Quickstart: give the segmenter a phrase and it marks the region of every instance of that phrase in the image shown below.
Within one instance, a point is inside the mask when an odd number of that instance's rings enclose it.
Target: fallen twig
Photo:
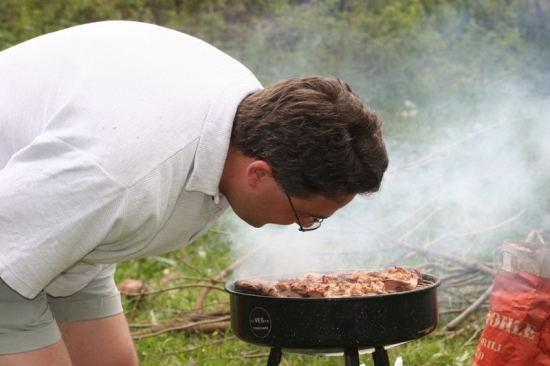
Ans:
[[[522,121],[528,118],[523,119],[509,120],[505,118],[500,121],[488,126],[481,129],[473,133],[469,134],[453,143],[448,145],[425,156],[417,160],[406,165],[388,169],[388,173],[389,172],[399,169],[411,170],[419,166],[425,165],[433,160],[437,161],[438,159],[434,159],[433,157],[442,153],[448,152],[457,146],[466,141],[476,136],[492,129],[506,122],[513,122]]]
[[[206,324],[202,324],[196,325],[192,327],[184,329],[186,331],[193,334],[198,333],[206,333],[223,332],[229,328],[230,326],[230,322],[228,319],[227,321],[223,321]]]
[[[213,281],[219,281],[223,279],[228,275],[232,273],[234,270],[251,256],[264,247],[266,244],[262,245],[259,245],[255,248],[247,253],[243,256],[238,259],[226,268],[216,275],[213,279]],[[210,288],[204,288],[198,296],[195,304],[194,309],[198,309],[202,308],[206,297],[210,290]]]
[[[394,238],[393,237],[373,228],[367,227],[367,230],[371,231],[383,237],[389,241],[401,247],[406,248],[410,250],[415,251],[428,257],[435,257],[447,260],[465,267],[471,268],[490,275],[493,277],[494,273],[493,269],[479,263],[469,261],[465,259],[452,255],[438,251],[432,248],[428,249]]]
[[[223,327],[227,328],[230,318],[228,315],[223,317],[202,321],[187,323],[172,323],[168,326],[163,327],[159,330],[146,333],[142,331],[137,332],[132,335],[132,339],[137,340],[145,338],[154,337],[162,334],[180,330],[191,330],[194,332],[202,326],[205,326],[211,324],[215,324],[217,323],[220,327],[223,323]]]
[[[160,290],[154,291],[137,293],[121,292],[121,294],[128,297],[143,296],[147,296],[154,295],[170,291],[178,290],[186,288],[194,288],[198,287],[201,288],[216,289],[214,290],[225,291],[222,287],[214,285],[204,284],[185,284],[177,286],[174,287],[164,288]]]
[[[384,232],[388,233],[388,234],[394,229],[411,218],[416,217],[417,213],[421,211],[428,206],[433,204],[433,202],[437,200],[442,194],[445,190],[442,190],[429,200],[428,202],[409,213],[409,215],[396,222],[389,228]]]
[[[519,213],[515,215],[504,221],[490,227],[474,231],[463,233],[458,233],[453,235],[456,237],[462,237],[476,235],[490,231],[499,228],[508,224],[516,220],[522,216],[523,215],[524,215],[527,210],[526,209],[522,209]]]
[[[194,322],[212,318],[215,317],[220,317],[229,315],[229,309],[223,308],[223,309],[207,312],[202,312],[198,313],[194,311],[187,314],[183,317],[184,320],[177,321],[179,325],[187,322]],[[127,325],[131,328],[155,328],[162,329],[162,326],[157,323],[131,323]]]
[[[417,230],[423,225],[434,215],[442,209],[439,207],[433,210],[421,221],[405,234],[400,237],[400,240],[404,240],[405,239]]]
[[[226,337],[221,339],[217,339],[213,341],[190,348],[187,348],[183,350],[168,352],[162,353],[157,356],[167,356],[174,355],[196,351],[208,346],[212,346],[217,344],[224,343],[227,341],[236,339],[235,335],[230,337]]]
[[[446,330],[452,330],[473,312],[478,309],[481,304],[482,304],[490,297],[492,289],[492,285],[487,288],[487,289],[481,296],[457,317],[447,324],[444,328]]]

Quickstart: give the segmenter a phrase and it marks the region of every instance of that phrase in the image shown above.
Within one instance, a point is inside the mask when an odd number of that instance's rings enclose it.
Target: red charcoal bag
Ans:
[[[474,355],[473,366],[550,366],[550,278],[533,274],[525,271],[510,272],[502,268],[497,271],[492,290],[490,307],[485,326]],[[538,257],[539,265],[538,273],[547,271],[544,256]]]

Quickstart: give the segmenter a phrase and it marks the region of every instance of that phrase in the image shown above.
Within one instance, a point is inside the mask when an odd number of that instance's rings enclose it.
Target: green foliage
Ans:
[[[390,119],[396,119],[401,112],[400,104],[409,99],[421,107],[430,106],[424,118],[431,126],[456,118],[451,114],[441,113],[449,102],[463,103],[468,106],[466,118],[479,113],[475,103],[499,88],[498,80],[529,87],[534,90],[548,92],[548,59],[550,32],[545,32],[550,14],[550,3],[533,0],[508,0],[505,5],[489,0],[476,1],[412,0],[378,1],[340,0],[265,0],[261,1],[211,0],[57,0],[46,2],[35,0],[5,0],[0,5],[0,50],[38,35],[78,24],[110,19],[124,19],[151,22],[187,32],[212,43],[239,59],[255,72],[264,83],[269,84],[285,77],[314,74],[334,75],[350,82],[359,95]]]

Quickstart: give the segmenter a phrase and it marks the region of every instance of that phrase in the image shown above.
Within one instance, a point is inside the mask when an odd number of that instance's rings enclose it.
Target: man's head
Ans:
[[[346,84],[335,78],[307,77],[285,80],[267,87],[250,95],[242,101],[237,111],[231,137],[231,146],[246,156],[266,162],[272,167],[274,179],[288,196],[303,198],[321,196],[338,201],[344,197],[375,192],[379,190],[383,175],[388,165],[388,158],[382,137],[381,122],[377,114],[362,103]]]

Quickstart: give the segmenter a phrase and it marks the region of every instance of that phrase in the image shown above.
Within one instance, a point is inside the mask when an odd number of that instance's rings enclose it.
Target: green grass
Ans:
[[[172,334],[135,342],[142,365],[266,365],[269,349],[250,345],[235,339],[229,330],[225,335],[215,335],[185,336],[181,334]],[[457,366],[471,365],[476,342],[466,343],[473,333],[471,329],[466,329],[456,336],[450,337],[436,332],[422,339],[388,350],[391,366],[398,356],[402,357],[404,365],[453,365]],[[304,356],[292,354],[285,354],[282,365],[344,365],[344,357],[326,357]],[[361,362],[367,366],[374,364],[371,355],[365,354],[360,356]]]
[[[139,279],[145,282],[145,292],[162,291],[155,294],[136,297],[123,297],[123,305],[133,334],[150,333],[153,325],[157,325],[156,331],[173,325],[189,316],[195,306],[201,289],[196,287],[171,290],[166,289],[193,283],[211,283],[204,280],[213,277],[230,264],[229,255],[229,242],[226,236],[214,233],[209,233],[183,250],[158,257],[131,261],[119,264],[116,276],[118,282],[129,277]],[[230,330],[205,334],[189,334],[183,331],[162,332],[158,335],[135,339],[135,345],[142,365],[266,365],[269,348],[255,346],[236,339]],[[470,365],[483,321],[484,312],[471,317],[459,330],[452,332],[444,332],[442,327],[448,319],[441,317],[439,329],[425,338],[393,348],[388,351],[391,366],[398,356],[403,357],[403,365]],[[284,354],[282,365],[344,365],[344,357],[322,357]],[[228,308],[228,294],[223,291],[213,290],[207,294],[202,311],[210,312]],[[374,365],[370,354],[360,355],[361,362],[367,366]]]

